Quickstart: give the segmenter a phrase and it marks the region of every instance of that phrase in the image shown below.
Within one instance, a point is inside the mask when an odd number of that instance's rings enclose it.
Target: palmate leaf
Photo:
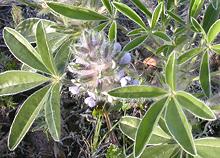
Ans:
[[[147,9],[147,7],[139,0],[131,0],[134,5],[135,3],[135,6],[139,9],[145,14],[149,17],[151,18],[152,16],[151,12]]]
[[[204,0],[193,0],[195,1],[190,1],[190,10],[189,15],[192,17],[196,18],[201,10],[204,2]]]
[[[148,36],[149,35],[144,35],[137,37],[124,46],[123,51],[124,52],[128,52],[134,49],[139,46],[143,43],[144,43]]]
[[[139,29],[134,29],[127,33],[127,36],[133,36],[140,35],[145,31],[141,28],[137,28]]]
[[[108,17],[107,17],[87,8],[71,6],[71,5],[64,4],[57,2],[47,2],[47,5],[53,10],[58,13],[62,15],[73,19],[82,20],[96,20],[103,21],[108,20]]]
[[[114,13],[113,12],[113,10],[112,5],[110,0],[101,0],[103,5],[106,7],[110,14]]]
[[[175,0],[167,0],[167,10],[168,10],[172,9],[175,5]]]
[[[191,19],[191,23],[194,28],[194,29],[196,32],[200,32],[204,34],[205,36],[206,34],[203,28],[198,22],[195,18],[192,17]]]
[[[206,120],[214,120],[216,119],[215,115],[209,107],[204,103],[198,99],[196,98],[192,95],[183,91],[178,91],[175,96],[182,107],[183,107],[191,112],[198,117],[199,117]]]
[[[15,94],[29,90],[42,84],[46,82],[50,81],[50,78],[46,77],[36,73],[24,71],[19,71],[13,70],[11,71],[7,71],[0,74],[0,96],[12,95]]]
[[[207,138],[196,139],[195,141],[196,149],[197,147],[198,157],[203,158],[219,158],[220,152],[220,139],[218,138],[211,137],[207,137]]]
[[[157,31],[152,33],[154,34],[152,35],[156,35],[155,36],[160,38],[165,41],[169,42],[173,40],[165,33],[161,31]]]
[[[47,37],[44,26],[42,21],[39,21],[37,25],[36,34],[36,38],[37,42],[38,52],[41,56],[43,62],[46,66],[49,71],[53,74],[55,75],[56,74],[56,70],[53,58],[52,51],[51,51],[49,46]]]
[[[144,151],[145,147],[149,142],[153,132],[154,128],[156,127],[158,122],[161,115],[161,114],[166,106],[166,104],[168,99],[169,98],[165,97],[154,103],[149,109],[142,119],[138,127],[135,138],[134,153],[134,155],[135,157],[139,157],[142,153]]]
[[[28,98],[21,106],[21,107],[15,117],[11,127],[10,130],[8,140],[8,146],[10,150],[14,150],[18,145],[26,134],[30,128],[34,121],[38,115],[44,104],[47,99],[47,93],[49,89],[49,86],[47,86],[35,92],[35,93],[28,97]]]
[[[126,16],[136,23],[145,30],[147,29],[145,24],[139,15],[133,10],[128,6],[122,3],[117,2],[113,2],[114,5],[117,10],[118,10]]]
[[[211,79],[210,75],[209,60],[209,56],[208,52],[205,52],[203,55],[200,68],[200,73],[199,75],[201,86],[206,96],[209,97],[211,96]]]
[[[152,16],[151,25],[152,30],[156,25],[159,19],[162,12],[164,6],[162,2],[160,3],[159,3],[157,7],[155,9]]]
[[[109,24],[108,20],[107,22],[104,22],[95,27],[94,30],[99,32],[104,30]]]
[[[220,20],[217,20],[210,28],[207,34],[207,39],[209,43],[214,42],[212,41],[216,38],[220,31]]]
[[[119,127],[123,134],[124,134],[129,138],[134,141],[135,139],[135,135],[138,127],[141,121],[141,119],[136,117],[129,116],[125,116],[121,118],[119,123]],[[164,143],[166,143],[170,141],[171,139],[171,137],[164,132],[159,126],[156,126],[153,131],[151,138],[148,144],[153,145]]]
[[[53,27],[58,25],[54,22],[49,20],[36,18],[29,18],[22,21],[22,22],[17,25],[16,30],[17,31],[31,43],[35,43],[36,41],[36,37],[35,39],[36,34],[36,30],[38,22],[41,21],[44,25],[45,31],[46,29],[47,34],[56,33],[56,29],[52,28]]]
[[[171,53],[168,59],[165,71],[166,75],[166,82],[170,87],[172,90],[176,90],[176,61],[175,52],[174,52],[172,53]]]
[[[173,154],[178,147],[176,144],[168,144],[166,145],[159,145],[146,148],[141,156],[141,158],[146,158],[150,157],[151,158],[168,158],[172,157]]]
[[[159,145],[147,147],[145,149],[140,157],[141,158],[171,158],[176,149],[178,149],[178,145],[176,144],[167,144],[165,145]],[[128,158],[134,158],[134,155],[132,154],[127,157]]]
[[[202,25],[206,33],[208,32],[208,31],[215,21],[219,19],[220,9],[220,5],[218,4],[218,6],[214,5],[218,3],[220,3],[218,1],[220,0],[212,0],[212,3],[211,1],[207,9],[206,10],[205,15],[203,21],[203,25]]]
[[[199,54],[205,49],[202,48],[194,48],[186,52],[180,56],[179,56],[177,60],[178,64],[182,64],[190,60]]]
[[[117,25],[116,21],[113,21],[109,29],[109,33],[108,34],[109,40],[110,42],[117,41]]]
[[[47,102],[45,104],[45,116],[48,127],[51,135],[55,141],[59,141],[60,140],[61,130],[61,121],[60,104],[60,83],[56,83],[51,86],[50,91],[49,93]]]
[[[56,56],[55,54],[55,64],[58,72],[61,76],[65,71],[65,69],[69,61],[70,57],[70,46],[72,42],[72,41],[73,40],[69,39],[64,42],[63,43],[55,52]]]
[[[166,91],[162,89],[157,87],[143,86],[126,86],[128,87],[123,87],[114,89],[108,92],[108,94],[115,97],[128,98],[149,98],[162,96],[167,94],[167,92]]]
[[[42,62],[42,60],[40,56],[27,40],[19,33],[15,30],[11,28],[5,27],[3,33],[4,40],[11,52],[17,59],[23,63],[24,63],[32,68],[39,70],[43,72],[49,73],[48,69],[45,66]]]
[[[172,17],[174,20],[180,24],[185,25],[184,19],[183,21],[180,16],[174,13],[172,12],[174,11],[167,11],[168,15]]]
[[[166,111],[165,118],[168,129],[171,134],[176,141],[182,148],[184,150],[192,155],[196,155],[197,154],[191,131],[189,127],[188,121],[179,104],[174,98],[171,98],[170,102],[168,104]]]
[[[212,45],[211,48],[215,53],[220,54],[220,44],[216,44],[218,45]]]

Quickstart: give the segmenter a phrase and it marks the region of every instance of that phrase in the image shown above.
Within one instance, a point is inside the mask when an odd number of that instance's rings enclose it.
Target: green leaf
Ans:
[[[210,75],[209,60],[209,56],[208,52],[205,52],[203,55],[200,68],[200,73],[199,75],[201,86],[206,96],[209,97],[211,96],[211,79]]]
[[[204,2],[204,0],[193,0],[195,1],[190,1],[190,12],[189,13],[190,17],[192,17],[196,18],[201,10]]]
[[[36,43],[36,29],[39,21],[41,21],[43,23],[45,31],[47,35],[49,45],[52,52],[58,48],[62,43],[64,41],[70,36],[72,35],[68,34],[64,34],[62,30],[58,30],[60,26],[59,26],[54,22],[48,20],[36,18],[30,18],[21,22],[16,28],[17,31],[25,38],[31,43]]]
[[[165,119],[162,117],[161,117],[158,123],[161,128],[167,135],[171,136],[167,127]]]
[[[104,22],[100,24],[96,27],[95,26],[95,30],[99,32],[102,31],[108,26],[109,22]]]
[[[210,28],[207,34],[207,39],[209,43],[214,42],[212,41],[216,38],[220,31],[220,20],[217,20]]]
[[[138,127],[141,121],[141,119],[136,117],[128,116],[124,116],[120,119],[119,126],[119,127],[123,134],[124,134],[129,138],[134,141],[135,139],[135,135]],[[159,126],[156,126],[154,130],[151,138],[149,142],[149,144],[156,145],[154,144],[159,144],[163,142],[166,143],[170,141],[171,137],[164,132]]]
[[[176,144],[168,144],[164,145],[161,145],[153,146],[145,148],[145,149],[142,155],[141,154],[141,158],[171,158],[173,153],[178,147]]]
[[[197,155],[195,145],[193,141],[193,137],[189,126],[188,121],[180,106],[176,100],[173,99],[175,98],[171,98],[166,110],[165,118],[167,126],[171,134],[176,141],[186,152],[191,154],[192,155]]]
[[[175,1],[177,0],[167,0],[167,10],[173,9],[171,8],[175,6]]]
[[[112,42],[117,40],[117,25],[116,21],[113,21],[109,29],[108,38],[109,36],[109,41]]]
[[[73,19],[82,20],[105,20],[109,19],[107,17],[100,14],[95,11],[91,10],[87,8],[72,6],[67,4],[63,4],[58,2],[47,2],[47,5],[53,10],[58,13],[62,15]]]
[[[167,56],[172,52],[175,47],[174,45],[168,45],[166,44],[162,46],[157,49],[155,53],[156,55],[162,53],[164,53],[165,56]]]
[[[192,95],[183,91],[180,91],[176,93],[176,97],[178,101],[182,107],[188,110],[195,115],[200,118],[207,120],[214,120],[216,119],[215,115],[209,107],[204,103]]]
[[[157,24],[159,19],[162,12],[162,10],[164,6],[162,2],[158,4],[154,11],[152,16],[151,25],[150,25],[152,29],[155,28],[156,24]]]
[[[111,2],[111,0],[101,0],[103,5],[106,7],[110,14],[114,13],[113,12]]]
[[[166,65],[166,82],[170,87],[173,91],[174,90],[176,89],[176,61],[175,52],[174,52],[170,54]]]
[[[213,45],[212,44],[211,49],[215,51],[215,53],[216,53],[220,54],[220,44],[216,44],[218,45]]]
[[[172,17],[174,20],[180,24],[185,25],[185,23],[181,18],[181,17],[174,13],[172,12],[174,11],[167,11],[168,15]]]
[[[36,38],[37,42],[38,52],[41,56],[43,62],[46,66],[48,70],[51,70],[49,71],[53,74],[56,74],[56,70],[53,59],[52,53],[49,47],[48,41],[44,27],[43,22],[39,21],[39,23],[37,25],[36,34]]]
[[[160,38],[165,41],[169,41],[168,42],[172,41],[170,37],[165,33],[161,31],[157,31],[152,34]]]
[[[24,20],[21,23],[20,22],[16,28],[16,32],[17,31],[31,43],[35,43],[36,41],[35,37],[36,35],[36,31],[37,25],[39,21],[43,21],[41,22],[43,23],[47,34],[55,33],[57,29],[51,28],[57,25],[56,23],[45,19],[33,18],[29,18]]]
[[[149,109],[142,119],[138,127],[135,138],[134,153],[135,157],[139,157],[143,152],[145,148],[146,145],[148,144],[153,132],[153,131],[157,125],[157,124],[162,113],[166,105],[168,99],[166,97],[162,99],[161,99],[153,104]]]
[[[57,69],[61,76],[65,71],[65,69],[69,61],[70,55],[70,46],[72,42],[72,40],[70,39],[66,41],[65,41],[56,52],[55,58],[54,61],[55,59],[55,64]]]
[[[202,48],[194,48],[190,50],[178,57],[178,61],[177,59],[178,64],[182,64],[185,63],[193,58],[199,54],[205,49]]]
[[[60,83],[55,83],[57,84],[52,85],[48,99],[48,100],[45,105],[45,116],[46,120],[50,133],[52,137],[55,141],[59,141],[60,140],[61,130],[61,121],[60,104]]]
[[[5,27],[3,32],[4,32],[3,36],[6,44],[10,50],[13,55],[20,61],[33,68],[41,71],[44,72],[48,73],[48,72],[47,68],[43,65],[42,60],[40,56],[27,40],[19,33],[15,30],[7,27]]]
[[[12,95],[15,94],[29,90],[42,84],[49,81],[51,79],[36,73],[24,71],[17,71],[13,70],[15,71],[7,71],[0,74],[0,96]]]
[[[196,139],[195,141],[196,149],[197,147],[198,156],[200,156],[202,158],[219,158],[220,152],[220,139],[218,138],[211,137],[207,137],[207,138]]]
[[[131,0],[133,4],[145,14],[149,17],[151,18],[152,16],[151,12],[150,12],[144,4],[139,0]]]
[[[26,134],[30,128],[36,118],[37,117],[45,102],[45,98],[48,96],[46,94],[49,88],[49,86],[47,86],[37,91],[29,97],[28,98],[21,106],[21,107],[15,117],[11,127],[10,129],[8,141],[8,146],[10,150],[14,150],[18,145]]]
[[[216,6],[215,7],[214,3],[218,3],[219,0],[213,0],[213,2],[211,2],[206,10],[205,15],[203,21],[203,27],[206,33],[207,33],[209,29],[213,24],[215,21],[219,19],[220,9],[220,5]]]
[[[193,27],[196,32],[200,32],[204,34],[205,35],[206,34],[203,28],[198,22],[195,18],[192,17],[191,19],[191,23]]]
[[[115,97],[128,98],[149,98],[162,96],[167,94],[167,92],[166,91],[162,89],[157,87],[143,86],[128,86],[126,87],[122,87],[114,89],[108,92],[108,94]]]
[[[142,34],[144,31],[142,28],[137,28],[139,29],[134,29],[127,33],[128,36],[133,36]]]
[[[136,23],[145,30],[147,29],[145,24],[142,20],[140,16],[133,10],[128,6],[122,3],[117,2],[113,2],[114,5],[117,10],[118,10],[126,16]]]
[[[124,46],[123,51],[124,52],[128,52],[134,49],[139,46],[143,43],[144,43],[148,36],[147,35],[143,35],[138,37],[137,37],[130,42]]]

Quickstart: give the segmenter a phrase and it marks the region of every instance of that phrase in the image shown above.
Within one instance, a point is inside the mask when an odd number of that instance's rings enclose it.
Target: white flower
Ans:
[[[89,93],[87,94],[95,100],[96,98],[95,94],[91,92],[87,92]]]
[[[125,77],[123,77],[122,79],[121,77],[120,84],[121,82],[121,87],[125,87],[128,83]]]

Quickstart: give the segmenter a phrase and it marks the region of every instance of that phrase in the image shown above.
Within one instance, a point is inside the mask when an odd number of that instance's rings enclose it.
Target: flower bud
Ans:
[[[121,65],[125,65],[130,63],[131,61],[131,57],[130,53],[125,53],[123,57],[121,59],[119,63]]]
[[[113,50],[115,53],[116,51],[116,53],[121,51],[122,47],[120,43],[116,42],[117,43],[114,43]]]

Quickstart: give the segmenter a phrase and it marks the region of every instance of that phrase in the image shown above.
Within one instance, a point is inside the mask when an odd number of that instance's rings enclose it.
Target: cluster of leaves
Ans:
[[[44,110],[46,122],[51,135],[55,141],[59,141],[61,133],[60,94],[62,86],[66,84],[65,73],[66,63],[68,63],[70,56],[69,46],[77,40],[82,31],[82,27],[95,28],[96,31],[102,31],[107,30],[107,34],[109,43],[117,42],[117,31],[124,27],[118,23],[118,12],[122,13],[135,23],[136,23],[138,28],[126,33],[132,40],[124,46],[120,53],[121,58],[127,52],[134,50],[137,46],[142,46],[153,54],[163,60],[164,65],[161,75],[163,88],[142,85],[136,86],[128,86],[111,90],[108,94],[114,97],[134,99],[143,98],[152,98],[156,100],[141,119],[134,117],[123,116],[119,122],[121,131],[134,142],[133,152],[129,157],[204,157],[217,158],[219,154],[220,142],[220,138],[211,138],[195,139],[192,134],[190,125],[185,114],[185,109],[197,117],[209,121],[215,120],[216,117],[212,110],[205,103],[189,93],[184,91],[178,84],[178,72],[184,70],[186,66],[192,68],[202,55],[200,67],[199,76],[195,76],[194,80],[199,80],[203,91],[202,95],[208,98],[212,97],[211,77],[217,74],[211,74],[210,69],[209,56],[215,53],[220,54],[220,45],[216,44],[215,40],[220,30],[220,21],[218,18],[220,11],[220,5],[217,0],[211,1],[205,13],[202,25],[196,20],[204,4],[204,0],[200,0],[190,1],[187,17],[183,17],[178,11],[178,4],[187,5],[188,1],[184,0],[178,2],[174,0],[169,0],[166,2],[162,0],[158,0],[158,4],[152,13],[140,0],[129,0],[149,19],[147,24],[132,8],[118,0],[101,0],[102,7],[106,9],[103,13],[97,6],[95,10],[80,6],[73,6],[58,2],[45,2],[51,11],[63,25],[46,20],[36,19],[28,19],[23,21],[14,29],[6,27],[4,30],[4,40],[11,52],[17,59],[23,63],[22,70],[14,71],[7,71],[0,74],[0,96],[13,95],[37,87],[40,89],[33,93],[21,106],[14,120],[9,133],[8,145],[10,150],[14,150],[21,141],[29,129],[40,112]],[[113,147],[109,151],[109,155],[114,154],[113,151],[121,153],[117,148]],[[172,28],[170,35],[166,32],[168,27]],[[80,23],[76,26],[73,20],[80,20]],[[152,40],[156,46],[147,44]],[[32,47],[31,43],[35,43],[36,47]],[[100,7],[100,2],[96,4]],[[195,45],[195,39],[198,44]],[[98,129],[100,132],[100,123]]]

